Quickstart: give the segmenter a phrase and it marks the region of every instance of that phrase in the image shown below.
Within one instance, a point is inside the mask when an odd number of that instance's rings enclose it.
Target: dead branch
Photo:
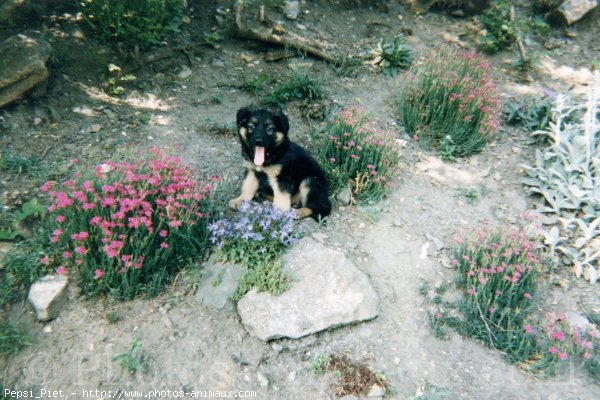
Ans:
[[[334,56],[320,49],[327,47],[323,42],[312,41],[290,32],[286,32],[276,33],[273,28],[250,28],[244,25],[242,13],[244,6],[241,0],[236,9],[236,14],[235,18],[238,34],[242,37],[283,46],[296,49],[312,55],[332,63],[338,62]]]

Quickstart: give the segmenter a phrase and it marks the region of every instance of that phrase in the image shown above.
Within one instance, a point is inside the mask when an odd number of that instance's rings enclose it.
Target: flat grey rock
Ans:
[[[51,53],[50,45],[46,42],[40,39],[36,39],[20,34],[11,37],[0,43],[0,107],[9,104],[18,99],[28,92],[34,91],[42,86],[45,92],[45,86],[49,73],[46,65]]]
[[[229,308],[233,310],[233,306],[229,299],[232,297],[237,287],[239,279],[241,278],[245,271],[241,265],[229,263],[224,264],[216,262],[216,258],[213,254],[207,262],[204,268],[204,273],[201,279],[196,295],[196,300],[201,304],[217,309],[224,309]]]
[[[66,289],[68,282],[67,277],[62,275],[49,275],[43,277],[32,285],[28,294],[28,300],[32,305],[36,311],[36,316],[39,321],[48,321],[57,317],[61,308],[64,304],[66,300]]]
[[[245,295],[238,303],[238,312],[245,327],[252,335],[263,341],[279,338],[291,338],[295,339],[327,329],[372,319],[377,316],[379,299],[368,277],[362,272],[341,252],[329,249],[310,238],[306,237],[296,244],[283,258],[283,268],[285,273],[293,279],[291,288],[277,297],[265,292],[257,292],[255,288]]]

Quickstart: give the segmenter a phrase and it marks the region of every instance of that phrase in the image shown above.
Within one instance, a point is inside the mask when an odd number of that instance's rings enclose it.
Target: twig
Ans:
[[[517,33],[515,39],[515,43],[517,47],[522,64],[523,63],[525,63],[527,59],[526,56],[525,50],[520,37],[520,33],[517,29]],[[514,22],[515,16],[514,5],[511,5],[509,9],[509,20],[510,22]]]

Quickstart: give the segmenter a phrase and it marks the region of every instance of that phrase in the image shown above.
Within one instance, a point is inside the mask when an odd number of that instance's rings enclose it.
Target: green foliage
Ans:
[[[546,129],[550,122],[552,115],[552,99],[547,95],[536,100],[531,98],[519,99],[513,99],[507,104],[508,109],[507,122],[510,124],[517,124],[521,125],[527,129],[532,131],[537,130]]]
[[[204,32],[202,36],[202,39],[204,43],[205,44],[216,49],[220,48],[220,44],[219,44],[223,39],[223,37],[217,32]]]
[[[179,31],[178,19],[183,13],[185,0],[84,0],[79,3],[84,19],[90,28],[103,40],[107,42],[121,42],[133,48],[145,49],[160,42],[166,35]]]
[[[232,219],[221,219],[214,222],[208,227],[212,233],[211,240],[217,247],[217,255],[220,261],[229,261],[243,264],[249,269],[241,279],[232,300],[236,303],[250,290],[255,287],[260,291],[267,291],[272,294],[279,295],[289,287],[290,279],[282,272],[280,259],[287,247],[293,243],[297,238],[302,236],[303,232],[295,230],[294,220],[295,210],[284,212],[275,208],[269,203],[244,202]]]
[[[368,203],[383,198],[389,189],[392,181],[398,171],[398,165],[400,158],[400,150],[395,137],[391,132],[383,131],[373,121],[369,121],[362,110],[357,106],[349,106],[329,118],[323,131],[318,133],[313,133],[313,140],[315,144],[314,152],[327,174],[332,192],[337,193],[350,186],[354,200],[360,203]]]
[[[38,160],[34,157],[27,157],[17,154],[13,154],[10,150],[6,150],[2,149],[4,150],[0,150],[0,171],[5,172],[12,173],[18,175],[31,172],[36,168],[38,164]]]
[[[388,42],[383,39],[380,42],[376,52],[377,56],[373,63],[379,66],[386,74],[393,77],[397,75],[399,69],[408,69],[411,65],[413,60],[412,51],[406,44],[402,36],[400,34],[394,38],[392,42]]]
[[[131,74],[127,74],[123,75],[122,70],[120,67],[114,64],[110,63],[107,68],[107,71],[104,75],[104,81],[103,86],[109,94],[114,95],[120,95],[124,93],[126,89],[122,85],[122,84],[136,80],[135,76]]]
[[[578,277],[582,275],[590,282],[595,283],[600,275],[597,265],[600,255],[600,182],[598,178],[598,161],[600,153],[600,72],[596,71],[593,84],[588,87],[585,99],[574,99],[564,94],[558,95],[554,103],[552,121],[547,129],[533,132],[548,138],[547,144],[541,149],[537,149],[533,165],[525,166],[528,176],[523,182],[530,187],[529,193],[541,196],[545,202],[540,212],[557,215],[561,222],[561,228],[554,227],[545,233],[545,243],[553,254],[561,254],[566,258]]]
[[[320,80],[309,77],[307,74],[294,71],[290,77],[276,85],[271,93],[266,96],[263,101],[265,105],[274,106],[282,106],[293,100],[302,100],[306,102],[314,101],[324,97],[323,83]]]
[[[265,85],[269,78],[267,74],[261,74],[252,78],[246,77],[244,78],[244,82],[241,87],[241,91],[242,90],[256,96],[260,95],[263,91]]]
[[[20,331],[17,327],[10,323],[0,321],[0,356],[5,355],[12,355],[16,354],[23,348],[31,344],[28,337]]]
[[[498,117],[500,109],[496,87],[489,77],[489,64],[480,56],[473,53],[464,53],[452,47],[445,46],[432,52],[426,61],[416,71],[415,77],[400,97],[400,113],[406,130],[416,138],[423,138],[434,145],[445,159],[452,160],[458,157],[465,157],[481,151],[499,124]]]
[[[311,366],[312,371],[318,376],[323,376],[327,369],[331,361],[332,360],[330,355],[326,354],[321,354],[315,358]]]
[[[33,239],[28,239],[14,244],[5,256],[3,260],[4,268],[0,268],[0,285],[3,289],[0,292],[0,305],[8,304],[19,299],[21,293],[25,292],[31,284],[40,278],[48,270],[39,261],[43,254],[43,238],[39,235],[34,235]]]
[[[38,262],[60,273],[67,273],[80,285],[86,295],[108,293],[122,299],[130,299],[140,294],[155,297],[172,275],[204,255],[208,244],[208,226],[213,204],[210,198],[213,190],[213,180],[206,182],[194,176],[192,171],[177,158],[167,156],[154,147],[147,153],[138,156],[120,155],[129,161],[117,162],[107,161],[93,168],[84,166],[61,184],[46,182],[41,189],[48,192],[51,198],[50,215],[41,235],[47,242],[44,249],[44,256]]]
[[[141,349],[142,346],[139,340],[137,339],[133,341],[131,346],[129,350],[118,354],[112,357],[112,361],[117,363],[124,369],[131,374],[134,374],[139,371],[143,373],[147,372],[147,367],[143,359],[143,355]]]
[[[234,293],[232,300],[235,304],[247,293],[255,287],[259,292],[264,291],[276,296],[286,291],[289,287],[291,282],[290,278],[283,273],[280,261],[276,260],[269,263],[262,263],[254,267],[249,268],[247,273],[242,276]]]
[[[35,198],[28,201],[22,205],[20,210],[15,211],[11,216],[4,215],[5,213],[0,214],[0,240],[14,240],[19,235],[18,228],[19,224],[25,223],[33,217],[38,217],[47,209],[39,203]]]
[[[515,22],[510,20],[509,13],[511,2],[507,0],[500,0],[495,5],[484,11],[482,15],[478,17],[479,21],[485,26],[487,33],[481,38],[479,46],[482,50],[488,53],[495,53],[509,47],[514,43],[518,36],[518,30]]]

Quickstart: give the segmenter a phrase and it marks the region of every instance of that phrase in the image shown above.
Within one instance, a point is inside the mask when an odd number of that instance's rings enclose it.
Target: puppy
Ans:
[[[231,208],[238,209],[244,200],[252,200],[259,191],[264,191],[276,208],[286,211],[292,207],[297,208],[299,218],[311,217],[317,221],[329,216],[332,207],[328,195],[329,185],[324,172],[314,158],[303,148],[288,139],[289,124],[287,116],[280,110],[246,108],[239,109],[236,116],[238,131],[246,172],[242,185],[240,196],[231,200],[229,204]]]

